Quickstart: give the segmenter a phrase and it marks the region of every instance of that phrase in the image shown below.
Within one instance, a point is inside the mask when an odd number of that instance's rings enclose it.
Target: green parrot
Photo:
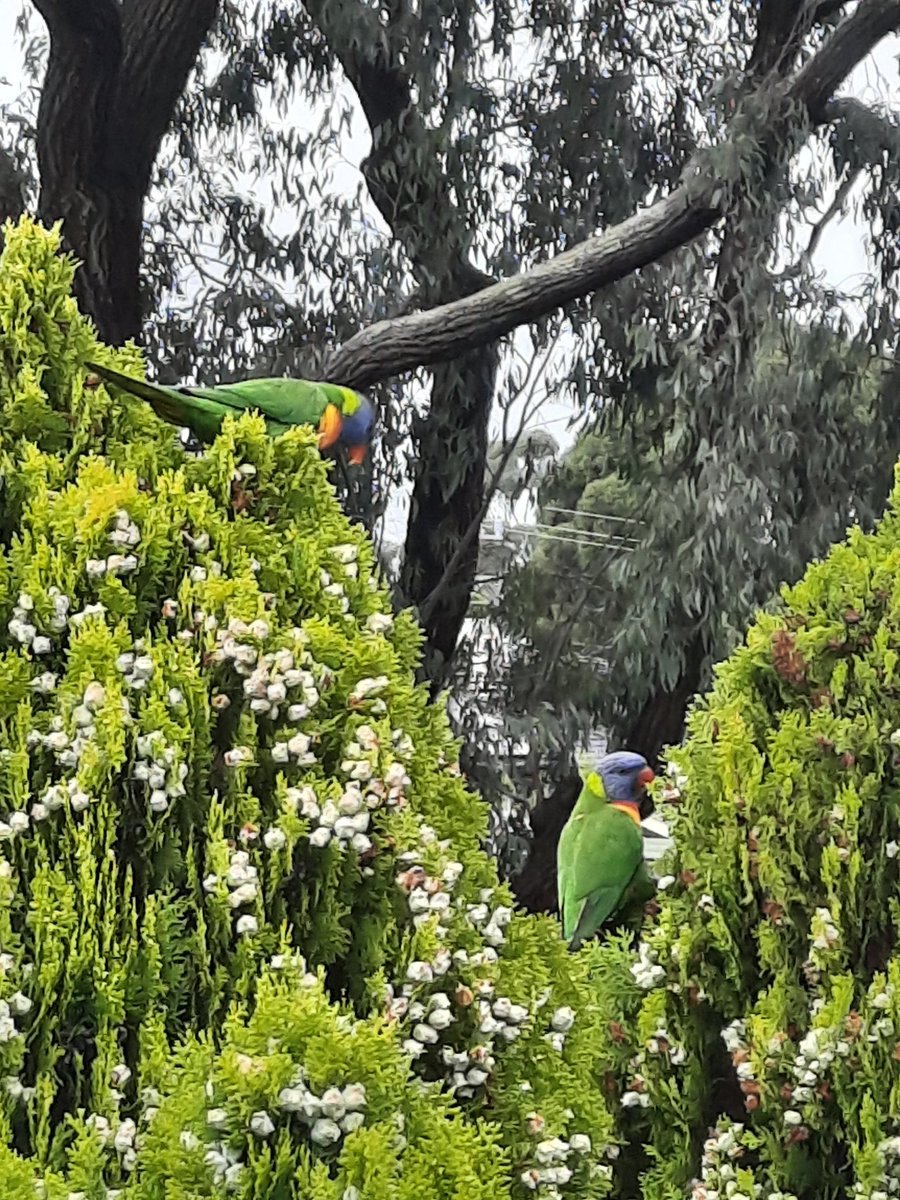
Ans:
[[[563,935],[574,951],[614,916],[631,922],[657,890],[645,867],[639,809],[645,786],[655,777],[645,758],[636,753],[621,751],[604,756],[597,765],[597,772],[589,773],[571,815],[561,834],[557,853],[559,906],[563,925]]]
[[[374,428],[374,407],[365,396],[350,389],[327,383],[285,378],[252,379],[211,387],[165,386],[134,378],[94,362],[86,362],[85,366],[105,381],[149,403],[159,417],[177,426],[189,428],[204,443],[213,440],[227,414],[257,409],[265,419],[270,434],[276,437],[296,425],[312,425],[318,429],[320,450],[339,445],[347,447],[349,461],[358,465],[364,460]]]

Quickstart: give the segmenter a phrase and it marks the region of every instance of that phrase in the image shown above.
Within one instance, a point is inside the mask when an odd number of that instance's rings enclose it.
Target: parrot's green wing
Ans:
[[[212,387],[169,387],[134,378],[99,364],[87,361],[86,366],[105,380],[147,402],[161,418],[173,424],[189,428],[202,440],[211,441],[217,434],[226,415],[257,409],[266,420],[268,431],[273,437],[283,433],[293,426],[306,424],[317,426],[330,400],[329,395],[318,383],[286,378],[254,379]]]
[[[643,919],[643,910],[646,903],[656,897],[658,892],[657,885],[648,872],[643,858],[624,893],[618,912],[624,923],[631,925],[640,925]]]
[[[592,935],[619,909],[636,874],[643,865],[643,843],[639,828],[627,814],[604,804],[599,809],[574,814],[562,832],[558,856],[559,870],[559,897],[564,936],[575,948]]]

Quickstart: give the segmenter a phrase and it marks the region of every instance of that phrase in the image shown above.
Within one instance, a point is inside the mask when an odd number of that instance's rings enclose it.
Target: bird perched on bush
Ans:
[[[351,463],[360,464],[364,459],[373,433],[375,414],[371,403],[363,394],[329,383],[287,378],[255,378],[212,387],[166,386],[134,378],[97,363],[86,362],[85,366],[105,381],[147,402],[162,419],[180,427],[187,427],[200,441],[211,442],[218,433],[226,414],[257,410],[264,417],[269,432],[274,438],[296,425],[310,425],[318,429],[320,450],[339,445],[345,448]]]
[[[656,895],[656,888],[646,869],[643,858],[643,840],[640,827],[640,805],[646,785],[655,777],[645,758],[637,753],[621,751],[605,755],[584,780],[584,785],[570,817],[561,834],[558,849],[558,896],[564,936],[574,951],[614,916],[630,924],[639,913],[644,903]]]

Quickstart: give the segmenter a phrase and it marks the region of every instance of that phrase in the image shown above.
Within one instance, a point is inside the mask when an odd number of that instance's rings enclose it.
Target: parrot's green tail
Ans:
[[[176,425],[183,425],[185,421],[185,407],[184,398],[175,389],[171,389],[123,374],[113,369],[87,360],[85,366],[105,381],[147,402],[161,419]]]
[[[216,436],[227,413],[244,413],[250,406],[245,402],[236,402],[236,397],[228,394],[227,389],[198,389],[160,385],[137,379],[96,363],[88,362],[86,366],[107,382],[147,402],[160,418],[176,427],[187,427],[203,442],[212,442]]]

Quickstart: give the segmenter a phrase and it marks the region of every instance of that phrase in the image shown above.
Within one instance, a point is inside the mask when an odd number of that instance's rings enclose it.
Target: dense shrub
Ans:
[[[588,960],[566,954],[554,921],[517,916],[480,845],[486,809],[461,781],[445,715],[413,681],[421,638],[409,615],[392,616],[367,539],[340,514],[310,430],[269,441],[259,417],[230,421],[207,453],[191,457],[143,404],[107,392],[82,366],[92,356],[140,372],[138,352],[101,347],[69,296],[73,265],[59,254],[58,238],[26,221],[8,230],[0,271],[0,841],[0,1131],[0,1192],[5,1198],[121,1195],[149,1200],[206,1197],[498,1197],[531,1193],[603,1196],[611,1189],[612,1130],[595,1055],[604,1013],[589,1002]]]
[[[553,921],[517,915],[480,845],[486,809],[462,782],[444,714],[414,682],[420,636],[409,615],[392,616],[365,537],[341,516],[308,430],[270,442],[256,417],[230,422],[204,456],[191,457],[143,405],[106,392],[81,365],[96,355],[138,372],[137,351],[103,349],[69,297],[73,265],[58,254],[57,237],[26,222],[8,231],[0,271],[0,1051],[0,1192],[5,1198],[183,1200],[234,1194],[255,1200],[540,1196],[715,1200],[885,1198],[900,1193],[900,967],[894,944],[900,913],[900,488],[875,534],[853,533],[757,621],[694,712],[659,798],[675,819],[676,846],[656,917],[635,949],[615,938],[568,955]]]
[[[647,1197],[675,1196],[691,1186],[697,1200],[795,1194],[805,1199],[852,1196],[878,1200],[900,1193],[900,960],[895,946],[900,907],[900,480],[889,512],[871,536],[856,530],[755,622],[741,648],[718,671],[714,688],[692,713],[686,744],[671,755],[670,811],[676,815],[676,846],[658,924],[647,932],[634,969],[647,997],[625,1020],[622,1064],[633,1073],[623,1117],[631,1123],[631,1170],[647,1169],[641,1188]]]

